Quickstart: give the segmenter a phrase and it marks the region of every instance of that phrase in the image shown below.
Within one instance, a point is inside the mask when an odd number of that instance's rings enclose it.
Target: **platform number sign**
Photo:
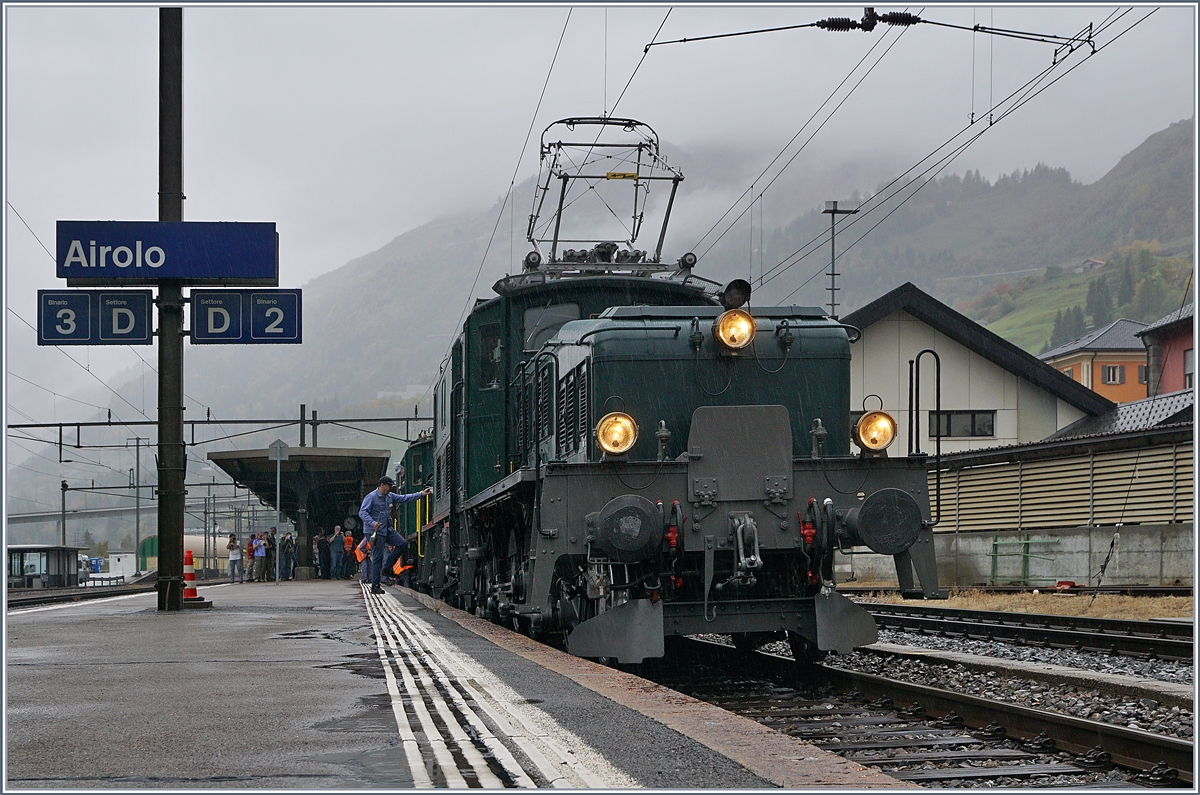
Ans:
[[[53,291],[38,290],[38,345],[117,345],[136,344],[147,345],[152,343],[151,311],[152,297],[150,290],[116,290],[112,291],[80,290]]]
[[[247,290],[193,290],[191,296],[191,339],[194,344],[297,344],[302,342],[302,290]]]

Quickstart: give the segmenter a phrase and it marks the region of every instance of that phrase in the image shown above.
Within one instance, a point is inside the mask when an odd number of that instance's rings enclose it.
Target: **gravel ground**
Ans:
[[[1055,664],[1077,669],[1135,676],[1191,685],[1194,680],[1194,667],[1188,662],[1157,660],[1144,660],[1132,657],[1070,650],[1023,646],[996,641],[982,641],[944,638],[936,636],[881,629],[878,636],[881,642],[913,646],[921,648],[959,652],[1019,661]]]
[[[1051,684],[1037,680],[1003,676],[994,671],[984,672],[969,671],[962,665],[941,664],[857,650],[846,656],[831,654],[825,662],[839,667],[925,685],[975,694],[982,697],[1187,739],[1194,737],[1193,712],[1184,708],[1162,706],[1152,699],[1139,699],[1066,685]],[[1171,666],[1178,669],[1181,664],[1161,661],[1153,663],[1124,658],[1057,650],[1032,649],[999,643],[958,643],[948,650],[986,655],[979,647],[1005,647],[1014,654],[995,653],[989,656],[1049,663],[1084,668],[1071,660],[1073,656],[1093,658],[1093,666],[1107,664],[1113,667],[1094,667],[1090,669],[1147,677],[1146,671],[1122,667],[1128,662],[1136,666]],[[880,641],[908,645],[920,645],[915,641],[924,640],[945,643],[943,639],[885,631],[880,631]],[[780,641],[763,646],[762,651],[791,657],[788,643]],[[712,635],[699,637],[731,644],[730,636]],[[1050,657],[1016,656],[1025,653],[1055,655]],[[1191,672],[1188,668],[1186,681],[1191,682]],[[947,648],[943,644],[924,648]]]
[[[1030,679],[1003,676],[994,671],[984,672],[969,671],[963,665],[931,664],[921,660],[894,657],[866,651],[860,651],[844,656],[830,656],[825,662],[839,667],[954,691],[970,693],[984,698],[1056,712],[1165,735],[1191,739],[1193,735],[1193,714],[1191,710],[1162,706],[1152,699],[1136,699],[1068,685],[1056,685]]]

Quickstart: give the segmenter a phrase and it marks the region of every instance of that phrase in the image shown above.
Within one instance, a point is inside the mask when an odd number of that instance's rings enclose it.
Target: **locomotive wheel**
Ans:
[[[823,660],[826,656],[826,652],[819,650],[814,642],[797,632],[789,631],[788,636],[789,645],[797,665],[802,668],[806,668]]]

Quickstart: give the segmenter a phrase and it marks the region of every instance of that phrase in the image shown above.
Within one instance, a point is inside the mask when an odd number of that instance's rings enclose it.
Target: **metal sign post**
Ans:
[[[195,285],[275,287],[278,283],[278,239],[274,223],[183,222],[183,8],[159,8],[159,166],[158,221],[57,221],[56,272],[71,287],[157,285],[158,331],[158,610],[211,606],[206,600],[183,601],[186,447],[183,416],[184,287]],[[38,345],[151,344],[150,291],[39,291]],[[244,294],[247,342],[301,342],[300,292],[260,290]],[[140,498],[140,461],[134,489]],[[224,320],[220,312],[213,312],[213,320]],[[209,331],[219,337],[219,324]],[[140,527],[134,544],[140,545]]]
[[[276,482],[277,532],[282,527],[284,519],[281,500],[281,462],[288,459],[288,445],[278,438],[268,446],[268,460],[276,461]],[[279,581],[280,541],[277,535],[275,555],[275,579],[277,585]]]

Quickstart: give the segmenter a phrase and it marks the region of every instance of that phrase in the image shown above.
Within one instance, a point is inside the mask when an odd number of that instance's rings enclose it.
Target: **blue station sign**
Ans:
[[[278,284],[278,245],[275,223],[199,222],[57,221],[57,276],[67,280],[68,286],[153,285],[165,280],[178,280],[186,284],[243,286],[273,286]]]
[[[150,290],[38,290],[38,345],[148,345],[152,343],[152,294]]]
[[[192,290],[190,300],[191,339],[194,344],[302,344],[302,291],[298,289],[264,290],[240,290]]]

